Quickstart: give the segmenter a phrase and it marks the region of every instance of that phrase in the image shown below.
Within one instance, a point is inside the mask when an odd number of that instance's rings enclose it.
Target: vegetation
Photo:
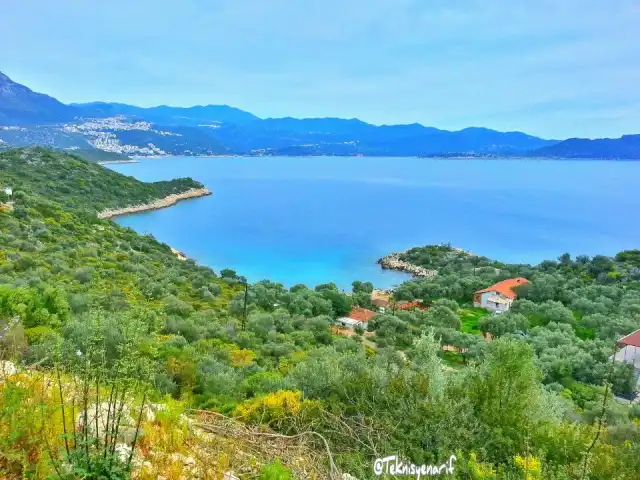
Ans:
[[[56,478],[201,478],[205,471],[220,478],[227,469],[242,473],[241,478],[335,478],[339,470],[360,479],[373,478],[373,460],[397,453],[416,464],[440,464],[456,454],[456,478],[635,479],[640,468],[640,412],[612,396],[629,394],[636,386],[632,368],[608,361],[616,338],[640,327],[640,251],[623,252],[614,257],[567,257],[535,266],[507,265],[440,246],[409,250],[406,258],[439,271],[435,278],[412,280],[395,289],[396,300],[422,299],[430,308],[379,314],[369,322],[370,339],[336,336],[329,331],[334,318],[365,302],[373,285],[354,281],[353,295],[345,295],[333,284],[286,287],[268,280],[251,285],[230,269],[216,273],[191,261],[179,261],[167,245],[95,216],[100,209],[141,202],[196,185],[191,179],[147,185],[73,156],[42,150],[0,152],[0,184],[13,186],[15,210],[0,213],[0,357],[19,365],[19,373],[0,376],[0,472],[7,477]],[[508,314],[493,317],[469,305],[474,291],[513,275],[531,279]],[[106,409],[105,427],[94,425]],[[487,341],[481,333],[491,333],[495,340]]]
[[[12,186],[15,191],[22,191],[27,197],[36,195],[42,200],[54,202],[60,207],[93,212],[132,205],[148,203],[153,200],[194,188],[202,188],[202,184],[188,178],[174,180],[167,182],[143,183],[131,177],[127,177],[75,156],[37,148],[26,150],[14,150],[2,153],[0,157],[0,181],[4,184]]]

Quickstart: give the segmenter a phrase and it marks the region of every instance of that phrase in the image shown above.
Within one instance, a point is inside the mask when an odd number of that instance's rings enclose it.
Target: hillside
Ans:
[[[574,138],[566,140],[556,144],[541,148],[530,153],[531,156],[566,158],[620,159],[636,160],[640,160],[640,135],[625,135],[620,138],[614,139],[586,139]]]
[[[81,149],[79,148],[68,151],[72,154],[93,162],[108,162],[127,161],[131,161],[132,159],[125,155],[113,152],[105,151],[93,148]]]
[[[23,150],[14,150],[0,154],[0,179],[4,185],[11,185],[13,189],[43,198],[65,207],[96,212],[102,210],[147,203],[153,200],[194,188],[202,188],[203,185],[189,178],[153,183],[143,183],[131,177],[125,176],[71,154],[54,152],[39,148]]]
[[[45,94],[37,93],[22,85],[12,81],[9,77],[0,72],[0,125],[15,125],[57,123],[64,121],[72,120],[76,114],[76,110],[72,107],[64,104]]]
[[[392,309],[377,312],[368,323],[366,344],[359,329],[349,336],[336,335],[330,326],[354,305],[371,308],[371,285],[355,281],[349,296],[332,284],[288,289],[267,280],[244,287],[244,279],[228,269],[217,273],[190,260],[180,260],[166,244],[95,216],[104,205],[125,205],[197,184],[191,179],[147,185],[71,155],[36,149],[0,152],[0,185],[14,187],[12,199],[0,198],[0,431],[0,475],[10,478],[139,478],[143,479],[220,478],[229,469],[248,479],[339,479],[344,471],[360,480],[378,478],[371,469],[376,459],[395,452],[416,464],[442,464],[456,454],[453,479],[603,479],[635,480],[640,469],[640,409],[618,400],[611,394],[631,397],[637,382],[630,364],[608,361],[615,339],[640,328],[640,251],[627,251],[612,257],[562,257],[536,266],[507,264],[458,252],[447,245],[413,248],[401,258],[438,271],[436,277],[406,281],[395,290]],[[531,280],[509,312],[495,317],[470,305],[474,291],[515,275]],[[418,299],[429,305],[427,310],[395,310],[395,303]],[[92,411],[102,411],[108,427],[94,426]]]

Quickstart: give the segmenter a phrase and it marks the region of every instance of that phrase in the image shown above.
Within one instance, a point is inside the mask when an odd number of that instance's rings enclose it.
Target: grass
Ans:
[[[483,318],[489,314],[489,312],[481,308],[471,307],[463,308],[458,311],[462,324],[461,331],[467,333],[481,335],[481,331],[479,330],[478,325],[479,320]]]

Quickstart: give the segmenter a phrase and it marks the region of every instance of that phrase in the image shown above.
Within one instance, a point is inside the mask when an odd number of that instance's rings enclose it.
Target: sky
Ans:
[[[476,125],[503,131],[516,130],[547,138],[611,137],[640,132],[640,0],[179,0],[21,0],[3,2],[0,25],[0,70],[16,81],[66,102],[112,101],[144,106],[165,105],[225,104],[245,109],[261,117],[355,117],[376,124],[418,123],[453,130]]]

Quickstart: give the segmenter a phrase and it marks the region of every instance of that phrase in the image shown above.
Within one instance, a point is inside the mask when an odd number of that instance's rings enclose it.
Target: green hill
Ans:
[[[74,155],[39,148],[15,150],[0,153],[0,181],[28,194],[33,194],[68,208],[97,211],[145,203],[176,193],[180,193],[192,188],[202,188],[203,185],[189,178],[184,178],[161,182],[147,183],[120,174]]]

